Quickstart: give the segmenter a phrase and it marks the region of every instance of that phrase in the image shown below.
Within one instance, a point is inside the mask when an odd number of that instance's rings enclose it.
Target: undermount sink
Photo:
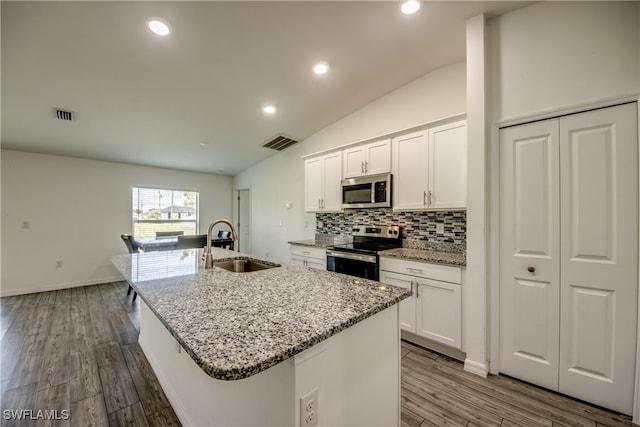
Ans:
[[[273,264],[251,259],[238,259],[234,260],[214,262],[213,266],[222,268],[231,272],[240,273],[246,272],[250,272],[280,267],[280,264]]]

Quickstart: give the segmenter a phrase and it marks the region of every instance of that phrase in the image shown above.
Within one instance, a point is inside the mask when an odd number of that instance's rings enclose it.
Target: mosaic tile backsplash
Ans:
[[[402,227],[403,239],[413,241],[453,243],[466,244],[466,211],[430,211],[426,212],[416,211],[394,212],[390,207],[380,209],[350,209],[340,213],[316,213],[316,234],[351,235],[352,226],[361,224],[368,225],[397,225]],[[444,225],[444,233],[436,233],[436,227],[439,222]],[[403,246],[408,246],[404,241]]]

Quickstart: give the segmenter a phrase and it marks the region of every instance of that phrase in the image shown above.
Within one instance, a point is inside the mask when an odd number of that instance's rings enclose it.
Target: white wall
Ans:
[[[489,206],[488,239],[489,254],[487,259],[488,281],[486,288],[488,295],[490,324],[489,328],[491,372],[496,373],[499,368],[498,352],[499,340],[498,317],[498,247],[499,155],[498,125],[506,123],[511,124],[579,111],[620,101],[638,99],[640,84],[640,2],[550,2],[534,4],[487,21],[487,53],[490,66],[486,84],[492,88],[488,98],[492,105],[487,114],[487,124],[491,127],[487,171],[488,176],[469,176],[469,180],[486,182],[487,202]],[[474,325],[475,333],[480,333],[485,325]]]
[[[2,150],[1,162],[2,208],[1,228],[2,278],[0,291],[2,296],[119,280],[120,276],[109,260],[112,255],[127,252],[120,237],[121,233],[130,233],[132,229],[131,206],[131,187],[136,186],[191,190],[200,192],[200,231],[204,233],[212,219],[231,217],[232,181],[229,177],[57,156]],[[63,268],[56,268],[56,260],[63,260]],[[24,221],[29,223],[29,229],[21,228]]]
[[[492,72],[494,118],[498,122],[507,121],[635,95],[638,89],[638,2],[606,2],[548,2],[538,3],[506,14],[489,21],[489,43],[493,51]]]
[[[302,142],[250,168],[234,177],[234,189],[251,188],[252,198],[252,252],[263,257],[267,252],[271,258],[281,261],[289,261],[289,246],[287,242],[291,240],[312,239],[315,234],[315,215],[304,213],[304,164],[301,156],[413,127],[465,112],[466,108],[466,72],[464,63],[457,63],[434,71],[396,90],[309,137]],[[289,211],[285,207],[286,202],[292,202],[293,206]]]

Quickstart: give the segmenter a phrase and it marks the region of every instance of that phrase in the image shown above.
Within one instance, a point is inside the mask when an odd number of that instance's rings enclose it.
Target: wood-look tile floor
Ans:
[[[126,295],[126,282],[106,284],[4,298],[0,298],[0,358],[1,426],[180,426],[179,422],[137,342],[139,327],[139,301],[133,302]],[[630,419],[503,376],[491,376],[486,379],[464,372],[460,362],[407,343],[402,342],[402,365],[401,422],[406,427],[449,426],[631,426]],[[42,410],[68,411],[70,418],[53,422],[5,419],[6,410],[32,410],[35,417]]]

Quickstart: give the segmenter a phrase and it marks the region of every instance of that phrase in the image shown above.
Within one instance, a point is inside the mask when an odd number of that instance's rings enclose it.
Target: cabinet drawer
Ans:
[[[306,246],[296,245],[291,245],[290,251],[292,255],[300,256],[301,257],[312,258],[320,260],[326,261],[326,250],[323,248],[318,248]]]
[[[423,262],[405,260],[401,259],[385,257],[380,257],[380,270],[399,273],[421,278],[425,278],[460,284],[462,283],[462,269],[459,267],[448,266]]]

